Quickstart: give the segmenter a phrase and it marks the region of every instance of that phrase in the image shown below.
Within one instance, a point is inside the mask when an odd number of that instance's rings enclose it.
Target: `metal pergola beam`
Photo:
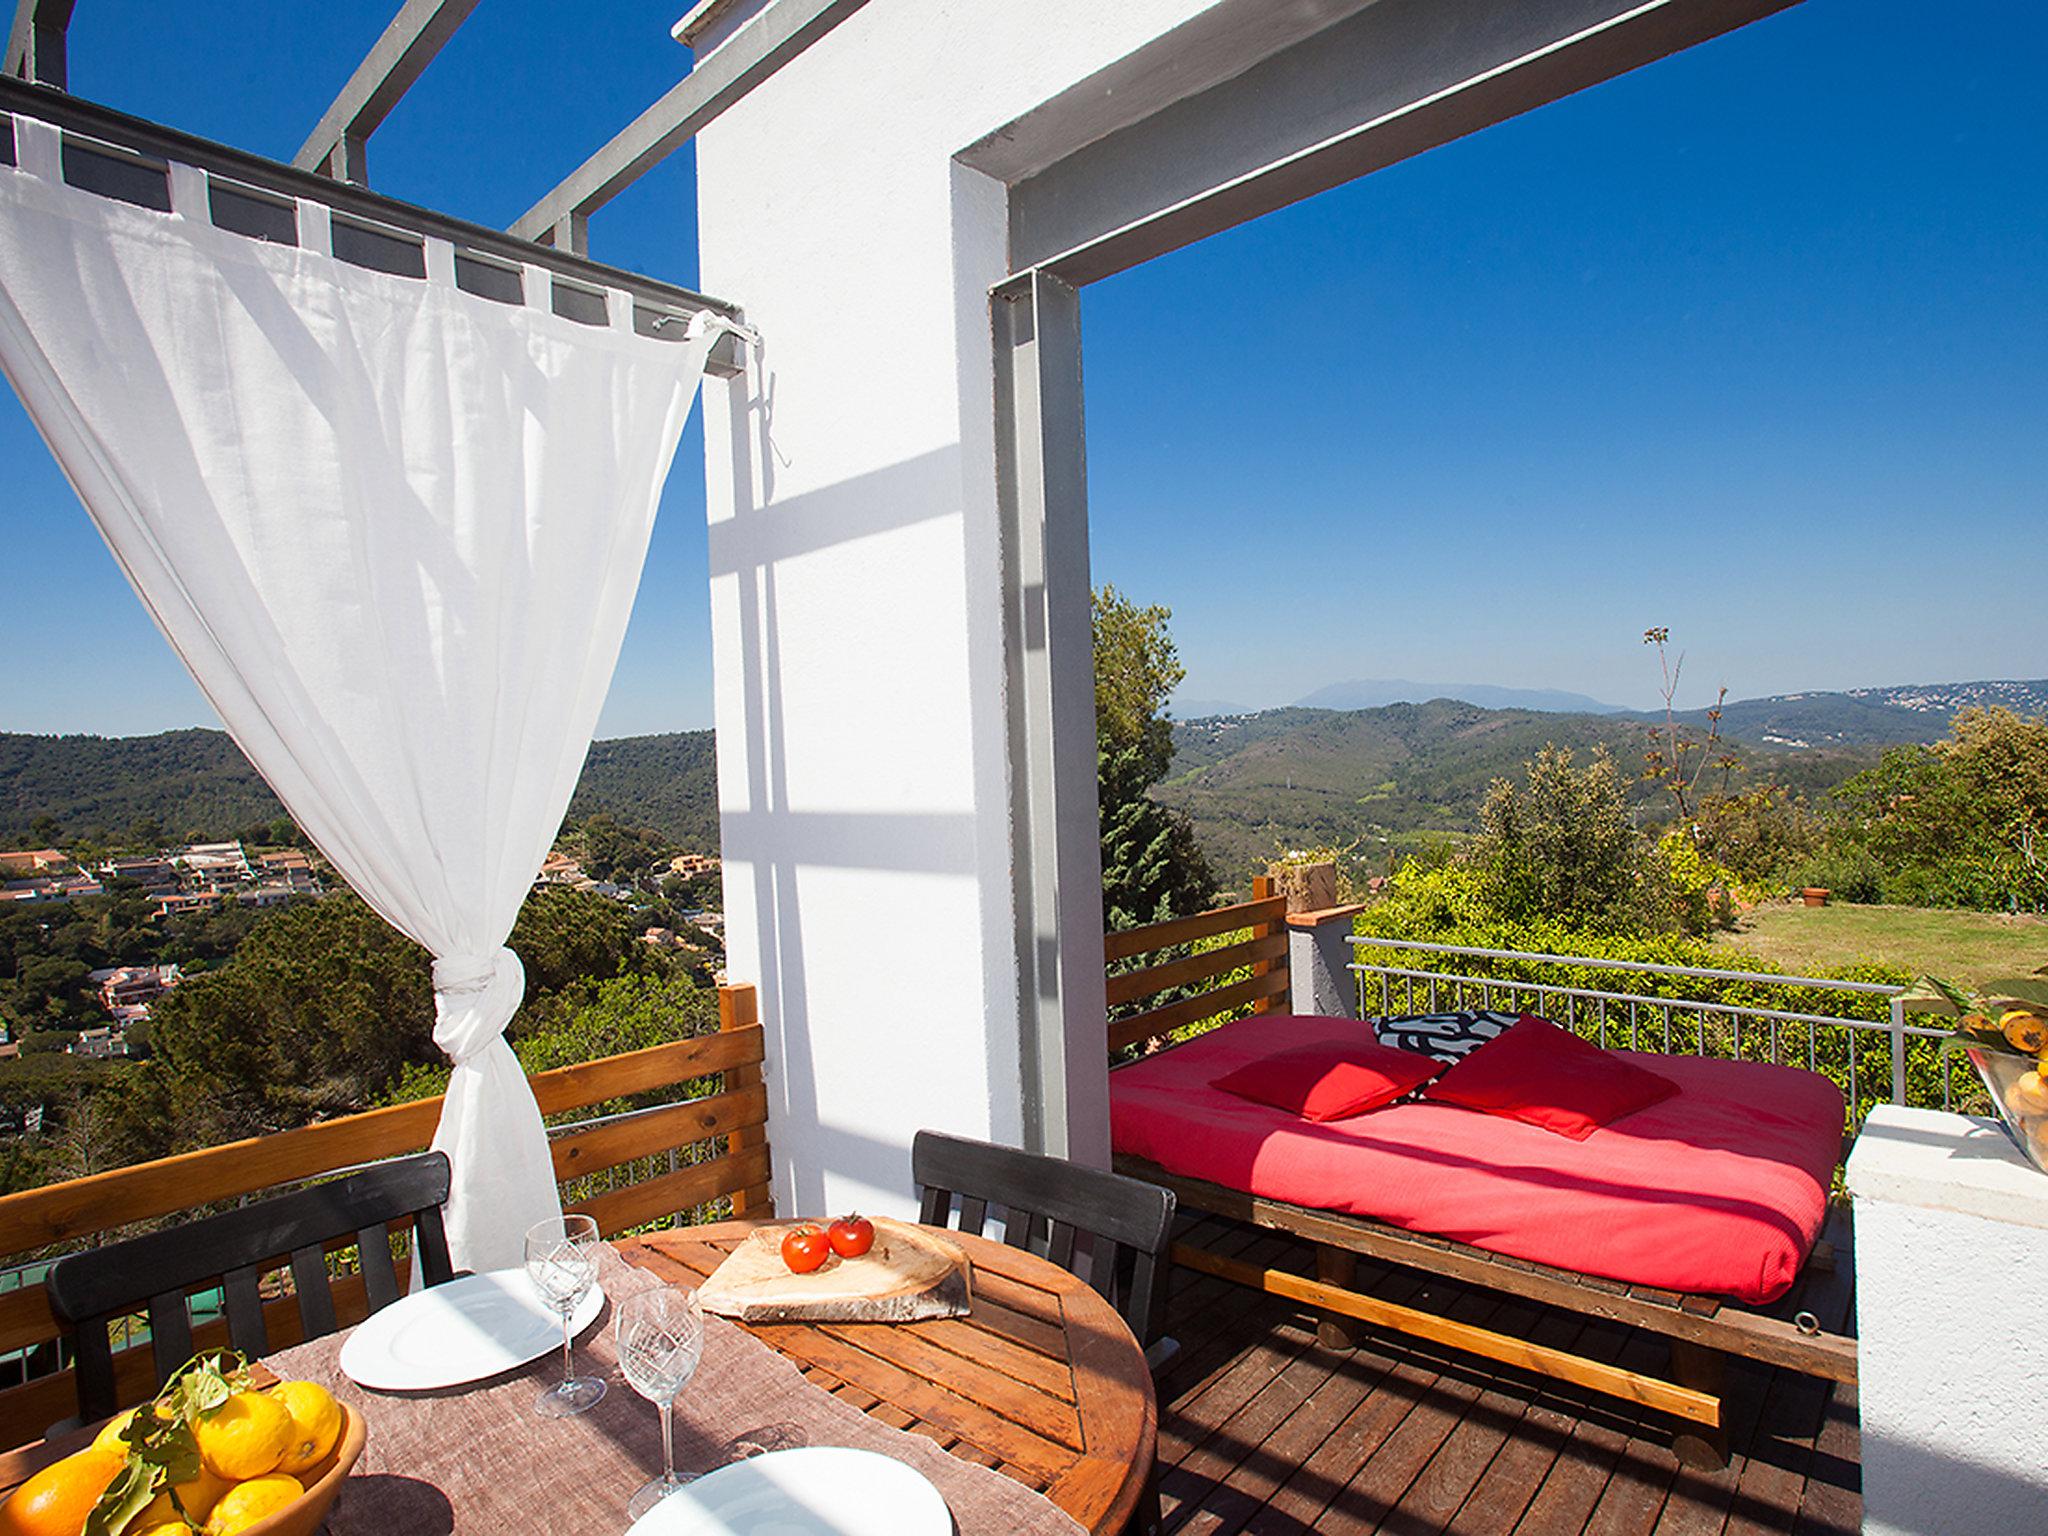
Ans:
[[[358,185],[367,185],[366,152],[367,141],[480,0],[407,0],[324,114],[291,163],[303,170],[319,172]]]
[[[1041,268],[1082,286],[1788,8],[1795,0],[1392,0],[1374,0],[1271,56],[1011,181],[1010,242],[1014,270]],[[996,138],[962,156],[965,162],[998,175],[1015,152]]]
[[[17,0],[4,55],[0,60],[0,72],[59,89],[68,89],[66,35],[76,0]]]
[[[512,234],[579,252],[586,248],[585,229],[589,216],[687,141],[746,94],[858,10],[867,0],[773,0],[762,12],[712,52],[681,81],[510,226]]]
[[[51,122],[68,133],[125,151],[145,162],[175,162],[200,168],[216,178],[284,198],[307,198],[370,226],[451,242],[463,251],[508,264],[535,268],[591,288],[612,288],[629,294],[651,309],[683,315],[704,309],[737,320],[741,313],[737,305],[651,278],[516,239],[502,231],[460,220],[275,161],[143,120],[76,97],[39,90],[14,79],[0,78],[0,114],[18,114]]]

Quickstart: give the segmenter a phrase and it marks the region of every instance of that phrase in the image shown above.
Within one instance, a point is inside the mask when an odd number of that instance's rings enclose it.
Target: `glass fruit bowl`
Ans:
[[[2041,1077],[2034,1059],[1990,1049],[1972,1048],[1965,1052],[1984,1083],[2001,1123],[2031,1164],[2037,1169],[2048,1173],[2048,1080]]]

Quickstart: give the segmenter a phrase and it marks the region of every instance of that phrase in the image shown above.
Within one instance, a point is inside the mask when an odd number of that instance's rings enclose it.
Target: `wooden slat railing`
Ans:
[[[1290,987],[1285,899],[1276,894],[1270,878],[1255,879],[1253,900],[1104,936],[1107,966],[1181,948],[1202,939],[1243,932],[1248,935],[1232,943],[1131,970],[1113,971],[1106,979],[1107,1002],[1112,1009],[1158,997],[1162,993],[1219,981],[1245,969],[1251,974],[1108,1022],[1107,1045],[1113,1053],[1133,1047],[1148,1047],[1172,1030],[1250,1005],[1251,1013],[1275,1012],[1283,1007]]]
[[[543,1115],[551,1116],[717,1076],[718,1092],[603,1119],[550,1140],[557,1180],[577,1180],[720,1139],[723,1152],[589,1195],[568,1207],[594,1216],[606,1236],[731,1197],[734,1210],[770,1210],[766,1096],[762,1083],[763,1039],[753,987],[720,988],[720,1032],[536,1074],[530,1080]],[[439,1097],[339,1118],[0,1197],[0,1256],[17,1265],[52,1249],[71,1251],[90,1238],[423,1149],[431,1139],[442,1106]],[[0,1446],[24,1443],[76,1409],[72,1373],[66,1369],[0,1391]],[[61,1335],[40,1284],[0,1294],[0,1353],[49,1345]],[[123,1403],[140,1400],[154,1385],[147,1345],[116,1354],[116,1379]],[[361,1278],[349,1272],[332,1282],[337,1314],[345,1326],[367,1315]],[[287,1298],[266,1308],[270,1339],[276,1349],[298,1340],[297,1306]],[[224,1324],[195,1328],[195,1348],[226,1342]]]

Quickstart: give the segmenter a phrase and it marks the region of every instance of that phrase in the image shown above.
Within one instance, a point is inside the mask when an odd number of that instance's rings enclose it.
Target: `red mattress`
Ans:
[[[1111,1073],[1113,1147],[1177,1173],[1282,1201],[1373,1218],[1401,1229],[1445,1237],[1504,1255],[1634,1284],[1768,1303],[1788,1290],[1821,1228],[1842,1133],[1845,1100],[1831,1081],[1803,1070],[1765,1064],[1620,1053],[1679,1084],[1679,1094],[1574,1141],[1520,1122],[1450,1105],[1404,1102],[1343,1121],[1316,1124],[1215,1089],[1209,1081],[1256,1056],[1323,1037],[1356,1038],[1371,1027],[1352,1020],[1283,1016],[1244,1019]]]

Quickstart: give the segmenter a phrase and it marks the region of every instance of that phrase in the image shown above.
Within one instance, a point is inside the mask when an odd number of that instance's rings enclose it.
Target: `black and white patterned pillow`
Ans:
[[[1427,1055],[1452,1066],[1520,1021],[1521,1014],[1490,1011],[1466,1011],[1436,1014],[1387,1017],[1373,1020],[1377,1041],[1383,1045]]]

